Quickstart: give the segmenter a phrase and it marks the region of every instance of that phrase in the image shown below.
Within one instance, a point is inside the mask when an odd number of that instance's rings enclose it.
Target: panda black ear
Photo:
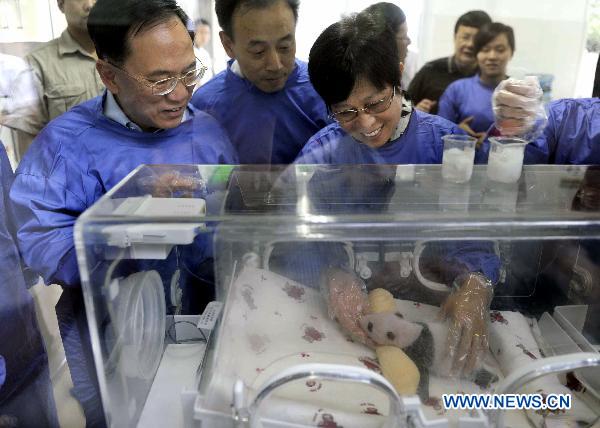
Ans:
[[[371,322],[369,322],[367,326],[367,328],[368,332],[372,333],[373,329],[373,323]]]
[[[394,341],[395,339],[395,334],[393,332],[389,331],[390,332],[387,332],[386,336],[389,340]]]
[[[402,314],[398,312],[396,312],[395,315],[399,318],[403,319],[404,318]]]

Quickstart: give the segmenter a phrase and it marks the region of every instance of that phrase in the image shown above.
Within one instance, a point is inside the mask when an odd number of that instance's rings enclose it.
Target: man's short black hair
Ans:
[[[515,42],[514,33],[512,27],[503,24],[498,22],[487,24],[482,27],[475,36],[473,42],[475,55],[485,46],[500,34],[505,34],[512,51],[514,54],[515,48]]]
[[[130,53],[130,47],[129,40],[141,31],[169,20],[174,17],[179,18],[184,25],[189,30],[189,19],[185,12],[178,6],[176,0],[97,0],[90,12],[87,25],[89,34],[94,44],[98,57],[105,60],[110,60],[118,65],[122,64]],[[192,34],[189,35],[193,41]]]
[[[491,17],[483,10],[473,10],[466,13],[460,16],[456,22],[454,30],[455,36],[460,26],[465,26],[480,29],[483,25],[491,23],[492,21]]]
[[[402,9],[396,5],[392,3],[388,2],[378,2],[367,7],[363,12],[381,16],[389,26],[391,30],[395,33],[399,33],[400,26],[406,22],[406,16]]]
[[[358,80],[366,80],[379,90],[383,90],[387,86],[399,87],[401,76],[399,65],[399,58],[395,35],[388,27],[385,22],[373,15],[363,12],[349,16],[331,25],[320,34],[310,51],[308,68],[311,83],[322,98],[329,109],[336,103],[342,102],[348,98]]]
[[[219,24],[223,31],[232,39],[234,38],[233,31],[233,16],[235,12],[239,10],[246,11],[254,9],[264,9],[280,1],[286,1],[292,11],[296,22],[298,18],[298,12],[300,0],[215,0],[215,9]]]

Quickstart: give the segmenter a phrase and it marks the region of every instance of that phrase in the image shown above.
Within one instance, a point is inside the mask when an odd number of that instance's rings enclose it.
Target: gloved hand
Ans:
[[[448,363],[450,370],[450,375],[467,375],[480,365],[480,360],[489,346],[488,337],[489,309],[493,294],[493,288],[491,283],[483,274],[475,273],[470,273],[461,276],[456,280],[458,287],[447,299],[442,306],[441,311],[442,318],[449,319],[449,326],[447,339]]]
[[[370,346],[374,345],[360,325],[359,321],[361,317],[369,312],[369,303],[365,285],[353,272],[349,272],[341,269],[329,269],[325,275],[324,291],[327,298],[329,313],[330,317],[336,320],[346,332],[350,334],[353,339]]]
[[[512,78],[502,81],[495,89],[492,99],[493,109],[495,117],[495,126],[503,135],[524,137],[531,140],[541,132],[547,121],[547,118],[542,101],[543,92],[541,88],[537,77],[533,76],[528,76],[522,80]]]

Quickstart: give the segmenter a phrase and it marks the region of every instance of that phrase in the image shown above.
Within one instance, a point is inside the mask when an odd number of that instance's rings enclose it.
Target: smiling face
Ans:
[[[380,113],[373,114],[373,113],[360,112],[356,118],[348,122],[340,123],[340,126],[356,140],[372,148],[379,148],[386,144],[392,137],[399,123],[401,112],[401,95],[396,91],[396,95],[391,101],[388,108]],[[331,106],[332,112],[335,113],[350,109],[360,109],[378,102],[383,99],[388,100],[392,95],[393,89],[390,84],[381,90],[372,85],[369,80],[360,79],[356,83],[349,97],[344,101]]]
[[[130,53],[121,67],[125,71],[131,75],[152,82],[174,76],[180,76],[196,67],[196,60],[194,55],[192,41],[185,27],[179,18],[175,17],[146,29],[128,40]],[[152,94],[152,89],[124,73],[109,67],[100,67],[99,71],[107,87],[115,96],[120,106],[128,118],[145,130],[174,128],[180,124],[187,105],[192,95],[193,87],[186,87],[180,81],[172,92],[166,95],[159,96]]]
[[[475,36],[479,30],[475,27],[472,27],[461,25],[460,24],[454,37],[454,41],[455,53],[454,51],[455,60],[460,66],[468,68],[470,67],[474,67],[476,63],[473,41]]]
[[[484,78],[497,80],[505,77],[507,65],[513,54],[506,34],[501,33],[484,46],[477,54],[477,59],[481,75]]]
[[[233,34],[232,38],[222,31],[220,34],[221,40],[228,55],[237,60],[244,76],[248,80],[261,90],[268,93],[281,90],[285,85],[289,76],[295,67],[295,54],[296,50],[295,37],[295,20],[293,12],[286,1],[279,1],[265,8],[245,10],[241,8],[234,13],[232,22]]]

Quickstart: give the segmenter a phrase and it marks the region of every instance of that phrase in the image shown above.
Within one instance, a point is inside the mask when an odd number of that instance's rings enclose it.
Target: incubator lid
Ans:
[[[224,222],[238,224],[256,223],[257,227],[269,225],[363,223],[367,220],[372,225],[398,221],[410,228],[465,224],[504,224],[553,227],[558,223],[588,227],[600,224],[597,202],[600,168],[584,166],[559,166],[543,165],[525,166],[520,181],[511,185],[487,180],[485,165],[475,166],[471,181],[462,185],[443,181],[440,165],[244,165],[238,166],[210,165],[141,165],[81,216],[80,223],[91,219],[114,223],[147,223],[150,217],[156,222],[197,223],[206,228]]]

